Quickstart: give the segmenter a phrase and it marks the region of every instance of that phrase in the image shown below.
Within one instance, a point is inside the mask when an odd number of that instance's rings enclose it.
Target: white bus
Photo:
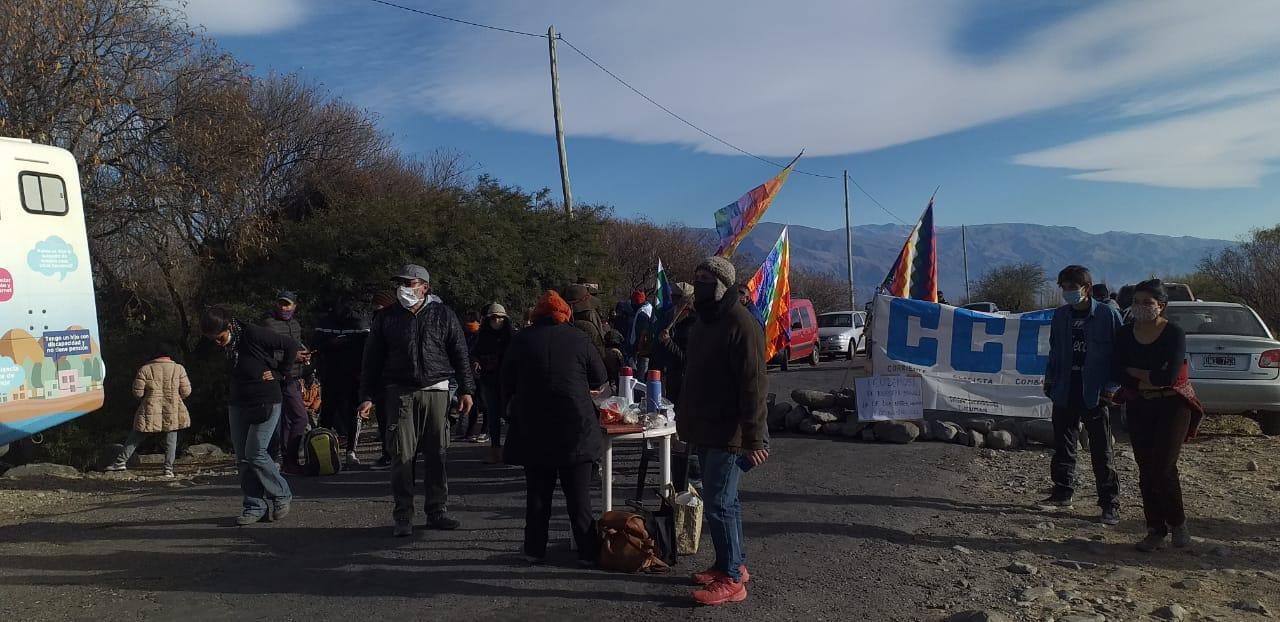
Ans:
[[[100,340],[82,199],[76,162],[69,151],[24,140],[0,137],[0,454],[9,444],[102,407],[105,367],[100,350]]]

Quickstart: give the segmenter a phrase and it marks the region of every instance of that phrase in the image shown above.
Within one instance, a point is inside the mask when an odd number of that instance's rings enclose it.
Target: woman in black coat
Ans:
[[[502,388],[511,418],[504,460],[509,464],[525,466],[527,499],[524,553],[532,564],[545,560],[552,497],[558,477],[564,494],[581,565],[591,565],[598,559],[599,546],[589,489],[594,464],[602,453],[604,440],[590,392],[608,381],[602,359],[585,334],[569,323],[572,313],[569,306],[555,291],[547,291],[533,311],[533,325],[517,334],[503,361]]]

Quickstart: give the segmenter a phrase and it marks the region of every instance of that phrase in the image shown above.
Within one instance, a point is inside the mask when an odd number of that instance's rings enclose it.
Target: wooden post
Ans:
[[[850,289],[851,311],[857,311],[856,293],[854,274],[854,268],[852,248],[850,212],[849,201],[849,177],[846,169],[843,176],[845,223],[847,260],[848,264],[848,280]]]
[[[974,302],[971,298],[967,254],[967,245],[966,230],[963,224],[961,228],[962,238],[963,266],[965,285],[965,298],[966,304]]]
[[[548,30],[548,38],[554,118],[564,205],[566,215],[572,215],[572,199],[563,126],[561,100],[560,102],[556,42],[557,36],[553,25]]]

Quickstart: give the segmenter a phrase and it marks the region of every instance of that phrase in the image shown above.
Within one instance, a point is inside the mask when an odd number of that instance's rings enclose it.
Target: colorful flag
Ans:
[[[791,334],[790,308],[789,261],[789,245],[787,228],[784,228],[776,244],[767,256],[759,269],[747,284],[751,311],[764,328],[766,340],[766,361],[771,360],[776,354],[789,346]]]
[[[917,225],[913,228],[904,246],[882,285],[883,293],[898,297],[937,302],[938,279],[937,274],[937,253],[933,214],[933,199],[931,198]]]
[[[716,225],[720,240],[716,255],[727,258],[732,256],[734,251],[761,219],[792,170],[793,163],[783,169],[777,176],[743,195],[736,201],[715,212]]]

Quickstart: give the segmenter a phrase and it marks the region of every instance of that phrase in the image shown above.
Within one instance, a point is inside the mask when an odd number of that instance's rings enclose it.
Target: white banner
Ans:
[[[1022,314],[994,315],[928,302],[881,295],[877,297],[874,306],[872,354],[874,374],[878,376],[920,376],[924,409],[1020,417],[1047,418],[1051,417],[1051,401],[1043,395],[1043,375],[1048,362],[1049,333],[1053,310],[1046,310]]]

